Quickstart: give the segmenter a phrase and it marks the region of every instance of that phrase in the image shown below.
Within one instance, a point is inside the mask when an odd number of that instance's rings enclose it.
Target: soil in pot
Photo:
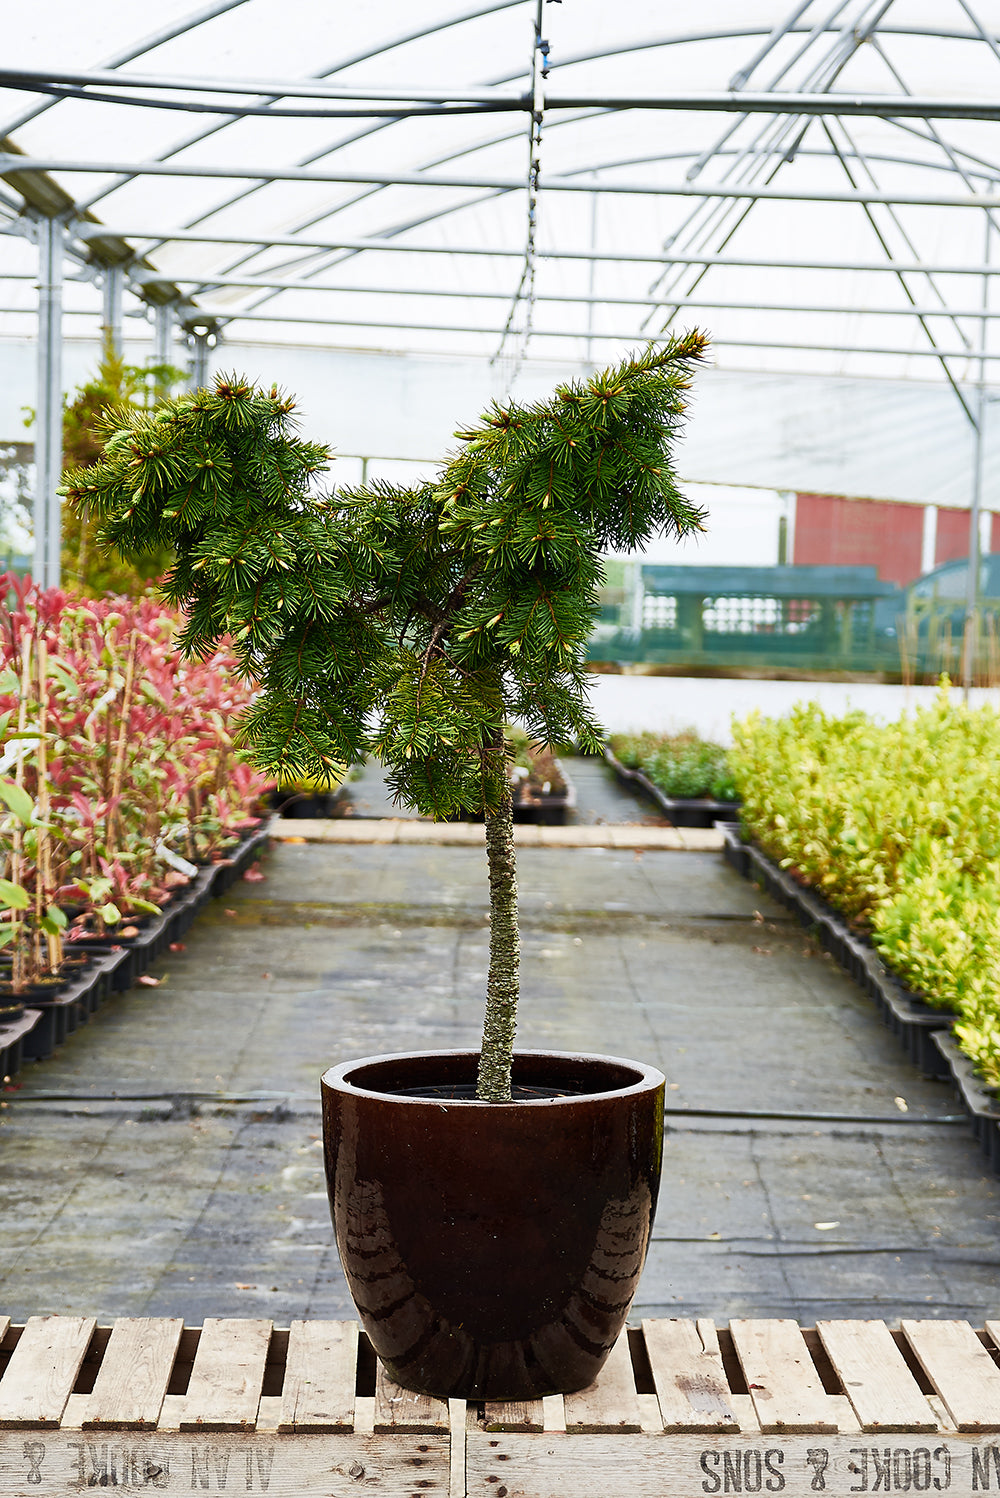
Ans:
[[[67,985],[67,977],[55,975],[50,977],[42,977],[31,980],[15,992],[13,982],[8,979],[0,980],[0,1006],[7,1004],[39,1003],[56,997]]]
[[[362,1322],[390,1376],[405,1387],[437,1396],[520,1401],[591,1385],[626,1321],[645,1258],[657,1195],[662,1145],[663,1076],[653,1068],[614,1058],[525,1051],[515,1056],[515,1088],[529,1095],[507,1105],[474,1100],[476,1052],[441,1052],[362,1060],[330,1070],[322,1080],[327,1177],[340,1256]]]
[[[70,950],[77,949],[81,952],[105,950],[110,947],[133,946],[142,934],[140,926],[131,922],[121,927],[109,927],[103,934],[83,928],[71,928],[66,938],[66,945]]]

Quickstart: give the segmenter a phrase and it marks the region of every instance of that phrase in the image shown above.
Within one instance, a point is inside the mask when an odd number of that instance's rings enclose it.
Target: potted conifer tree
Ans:
[[[321,495],[316,486],[329,452],[294,435],[291,399],[232,377],[165,402],[154,412],[111,412],[104,457],[96,466],[67,475],[62,491],[73,505],[97,513],[105,542],[127,556],[170,545],[177,557],[162,590],[188,616],[177,647],[201,655],[230,635],[245,673],[261,688],[240,729],[257,765],[280,780],[341,778],[345,767],[374,753],[398,796],[426,816],[483,813],[490,889],[491,952],[480,1050],[371,1058],[335,1067],[322,1078],[328,1183],[341,1258],[364,1325],[389,1372],[402,1384],[441,1396],[520,1399],[589,1385],[624,1325],[646,1253],[659,1179],[664,1077],[653,1068],[612,1058],[514,1050],[519,950],[511,791],[505,763],[504,724],[516,720],[539,742],[601,747],[585,692],[582,657],[596,615],[602,551],[639,547],[654,535],[700,530],[701,514],[677,490],[671,456],[704,337],[698,331],[656,347],[534,405],[494,404],[430,483],[408,491],[380,483]]]

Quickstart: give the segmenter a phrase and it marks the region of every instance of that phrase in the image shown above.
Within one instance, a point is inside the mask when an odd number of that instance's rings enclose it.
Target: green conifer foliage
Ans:
[[[149,409],[183,378],[183,372],[170,366],[140,367],[126,363],[115,350],[109,335],[96,374],[82,384],[65,404],[63,416],[63,452],[66,465],[75,469],[90,466],[98,461],[103,450],[101,421],[107,408],[124,406]],[[66,582],[86,597],[102,598],[110,594],[140,595],[165,573],[173,559],[170,545],[148,550],[140,561],[122,559],[105,548],[95,547],[96,517],[67,507],[63,516],[61,566]]]
[[[177,559],[164,584],[164,595],[188,615],[177,645],[188,654],[204,654],[224,635],[232,636],[242,670],[262,687],[240,728],[258,766],[282,780],[339,778],[345,767],[373,753],[382,761],[397,797],[434,818],[466,810],[485,812],[493,929],[479,1095],[495,1100],[509,1098],[518,962],[512,819],[503,745],[503,723],[518,718],[536,741],[597,747],[598,729],[586,702],[582,657],[597,613],[602,550],[636,547],[657,534],[700,530],[702,514],[678,492],[671,460],[694,364],[704,354],[705,337],[695,332],[650,350],[534,405],[493,405],[439,472],[438,481],[410,491],[379,483],[324,494],[318,485],[330,453],[294,435],[294,403],[275,389],[260,391],[236,376],[220,377],[214,390],[183,394],[148,413],[125,408],[107,416],[105,455],[95,466],[67,474],[62,491],[74,507],[98,516],[103,542],[128,557],[172,545]]]

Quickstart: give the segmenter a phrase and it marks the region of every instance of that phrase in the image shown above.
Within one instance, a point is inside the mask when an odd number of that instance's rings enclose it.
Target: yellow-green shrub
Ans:
[[[831,718],[815,704],[799,705],[787,719],[768,720],[756,715],[735,726],[731,762],[743,803],[742,818],[748,834],[782,865],[819,890],[846,918],[867,931],[886,963],[931,1004],[956,1010],[962,1017],[955,1031],[984,1076],[1000,1082],[1000,715],[991,708],[970,709],[951,700],[946,684],[932,705],[884,726],[859,712]]]

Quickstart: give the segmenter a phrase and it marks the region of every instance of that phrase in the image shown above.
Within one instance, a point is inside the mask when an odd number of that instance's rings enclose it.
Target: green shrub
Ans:
[[[609,736],[607,741],[614,755],[625,768],[635,770],[639,769],[642,760],[659,745],[663,736],[649,732],[634,734],[617,734]]]
[[[954,1034],[963,1051],[970,1057],[980,1078],[991,1088],[1000,1089],[1000,1008],[997,1004],[997,993],[1000,986],[1000,972],[995,963],[990,970],[974,976],[975,992],[967,997],[961,1014],[954,1027]]]
[[[954,1010],[960,1017],[955,1033],[985,1079],[1000,1083],[1000,797],[1000,715],[990,707],[973,710],[952,702],[946,682],[933,704],[884,726],[858,712],[831,718],[815,704],[799,705],[785,720],[763,720],[758,714],[735,726],[731,761],[741,798],[744,829],[776,861],[815,888],[870,938],[887,965],[930,1004]]]
[[[727,751],[721,744],[701,739],[692,729],[673,735],[651,733],[612,735],[608,741],[614,755],[627,768],[639,770],[667,796],[676,799],[712,798],[718,800],[736,800],[736,791]]]

